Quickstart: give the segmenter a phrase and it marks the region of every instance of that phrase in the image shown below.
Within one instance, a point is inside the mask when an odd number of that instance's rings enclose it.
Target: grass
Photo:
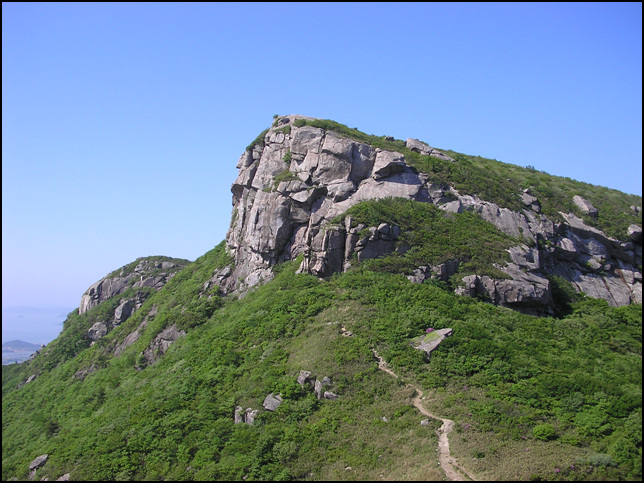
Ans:
[[[412,390],[401,385],[398,380],[377,369],[374,359],[368,351],[361,352],[361,356],[351,363],[339,363],[336,355],[354,344],[355,338],[341,336],[340,323],[353,330],[356,318],[368,320],[370,313],[354,301],[322,311],[294,343],[288,363],[291,374],[298,374],[300,370],[309,370],[320,377],[342,374],[340,397],[333,405],[326,405],[311,419],[309,426],[317,427],[322,420],[326,426],[337,422],[333,433],[321,434],[317,446],[330,448],[328,452],[313,453],[310,459],[300,462],[301,468],[294,473],[304,475],[306,480],[441,480],[444,474],[438,468],[438,457],[435,451],[437,440],[434,426],[421,426],[420,421],[425,418],[415,409],[410,409]],[[343,435],[351,435],[349,444],[337,445]],[[314,468],[316,456],[325,460],[326,464]],[[359,346],[365,342],[357,335]],[[345,415],[338,421],[337,414]]]

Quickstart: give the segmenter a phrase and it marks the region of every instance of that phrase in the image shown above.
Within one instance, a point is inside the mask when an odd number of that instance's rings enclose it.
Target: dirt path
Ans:
[[[460,481],[477,480],[471,475],[450,455],[448,436],[454,426],[454,421],[447,419],[438,417],[426,410],[422,404],[423,393],[420,389],[413,385],[407,383],[407,386],[412,388],[416,391],[416,395],[412,400],[413,405],[425,416],[442,421],[442,426],[436,431],[439,438],[438,448],[440,464],[449,480],[454,481]],[[399,377],[389,368],[384,360],[376,351],[372,349],[374,355],[378,361],[378,368],[397,378]]]

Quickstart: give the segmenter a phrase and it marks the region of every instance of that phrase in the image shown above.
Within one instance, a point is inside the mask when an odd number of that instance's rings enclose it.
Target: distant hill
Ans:
[[[6,351],[30,351],[32,352],[38,350],[40,347],[40,345],[22,341],[20,340],[14,340],[2,343],[2,348],[3,352]]]
[[[29,359],[34,352],[40,349],[40,345],[22,341],[20,340],[14,340],[7,342],[2,343],[2,363],[3,365],[23,362]]]

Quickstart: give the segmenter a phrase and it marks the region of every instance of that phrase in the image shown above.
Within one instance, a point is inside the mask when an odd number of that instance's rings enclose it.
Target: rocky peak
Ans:
[[[272,268],[275,264],[303,256],[299,271],[324,276],[347,269],[355,257],[360,261],[392,252],[399,232],[399,227],[387,226],[352,228],[350,223],[334,224],[333,219],[361,201],[395,197],[436,204],[447,212],[473,211],[505,233],[527,243],[509,251],[513,262],[501,268],[513,280],[496,280],[478,277],[465,280],[461,293],[475,295],[483,292],[495,303],[515,307],[527,306],[532,313],[551,313],[552,302],[547,274],[559,275],[571,281],[576,289],[606,300],[615,305],[641,301],[641,272],[636,267],[641,264],[641,227],[633,226],[629,233],[631,241],[623,243],[588,225],[571,213],[561,213],[564,223],[555,223],[541,213],[539,200],[526,189],[516,193],[526,209],[513,211],[471,195],[462,195],[452,186],[432,184],[426,176],[407,164],[404,153],[373,146],[334,131],[332,123],[298,115],[276,117],[265,134],[244,152],[237,163],[239,174],[231,189],[233,196],[233,214],[226,240],[228,252],[234,257],[234,264],[214,274],[213,279],[225,292],[244,293],[248,288],[272,278]],[[411,151],[453,162],[452,158],[422,142],[409,137],[404,146]],[[595,216],[597,212],[589,201],[575,195],[574,203],[585,213]],[[423,281],[434,268],[419,267],[417,276],[409,279]]]
[[[242,154],[238,163],[239,175],[232,187],[233,199],[233,217],[227,236],[227,248],[235,258],[234,271],[223,281],[223,288],[230,291],[247,288],[272,277],[271,267],[278,263],[304,255],[301,270],[323,276],[343,269],[353,250],[347,250],[347,238],[355,239],[355,233],[348,233],[345,227],[333,226],[332,219],[360,201],[390,197],[401,197],[428,202],[431,196],[418,173],[407,164],[402,153],[380,149],[348,138],[335,132],[306,124],[315,118],[293,115],[277,118],[265,135],[263,145],[259,144]],[[385,241],[380,235],[373,234],[371,242]],[[424,150],[440,153],[424,144]],[[378,252],[372,242],[371,252]]]
[[[98,305],[102,302],[120,294],[129,288],[151,287],[158,290],[181,269],[190,262],[187,260],[156,256],[154,257],[142,257],[116,270],[90,286],[82,296],[79,306],[79,315],[84,313]],[[122,315],[131,313],[131,307],[120,306],[117,315],[118,322],[124,319]]]

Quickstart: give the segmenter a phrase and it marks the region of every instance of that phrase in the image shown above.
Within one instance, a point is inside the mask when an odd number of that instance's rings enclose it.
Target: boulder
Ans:
[[[406,147],[412,151],[416,152],[422,155],[429,156],[433,156],[445,160],[454,161],[454,159],[437,150],[426,144],[416,139],[408,138],[406,141]]]
[[[267,395],[263,403],[263,406],[266,410],[271,411],[275,411],[279,406],[282,402],[282,398],[279,394],[274,396],[272,392],[271,394]]]
[[[642,241],[642,227],[639,226],[634,224],[632,224],[628,227],[627,232],[629,239],[636,243],[641,243]]]
[[[29,466],[29,470],[32,471],[43,466],[46,462],[48,458],[48,454],[44,454],[39,456],[32,461]]]
[[[416,349],[425,351],[428,357],[432,354],[430,353],[435,350],[445,338],[450,336],[454,333],[452,328],[447,328],[443,329],[438,329],[412,340],[412,345]]]
[[[424,155],[429,155],[433,150],[433,148],[422,142],[416,139],[408,138],[405,144],[408,149],[417,153]]]
[[[245,416],[245,420],[244,422],[248,425],[253,425],[258,414],[259,414],[259,410],[253,410],[249,407],[246,411]]]
[[[96,341],[106,335],[108,331],[107,322],[95,322],[92,326],[88,331],[87,335],[92,341]]]
[[[479,297],[498,305],[511,307],[521,312],[536,315],[553,315],[552,299],[549,280],[538,273],[526,273],[518,265],[509,264],[501,269],[513,278],[512,280],[502,279],[497,279],[487,276],[470,275],[462,279],[463,286],[456,288],[455,293],[472,297]]]
[[[377,149],[372,175],[373,180],[380,180],[388,177],[394,174],[403,172],[406,166],[404,157],[401,153],[381,150]]]
[[[407,279],[414,283],[418,284],[422,283],[429,278],[430,270],[430,266],[421,266],[411,272],[413,273],[407,276]]]
[[[521,194],[521,199],[524,205],[528,208],[536,212],[540,212],[540,204],[537,198],[529,194],[529,190],[525,189]]]
[[[115,309],[114,316],[114,320],[113,325],[118,325],[129,318],[133,312],[135,305],[134,299],[127,299],[122,301],[120,305]]]
[[[598,211],[589,201],[578,195],[575,195],[572,200],[575,205],[585,214],[589,215],[593,217],[597,217]]]
[[[299,376],[297,377],[297,381],[300,386],[304,387],[305,385],[308,381],[309,376],[311,375],[311,371],[307,371],[301,370]]]
[[[240,405],[235,408],[234,417],[234,423],[236,424],[243,423],[244,421],[244,414],[245,414],[243,409]]]

